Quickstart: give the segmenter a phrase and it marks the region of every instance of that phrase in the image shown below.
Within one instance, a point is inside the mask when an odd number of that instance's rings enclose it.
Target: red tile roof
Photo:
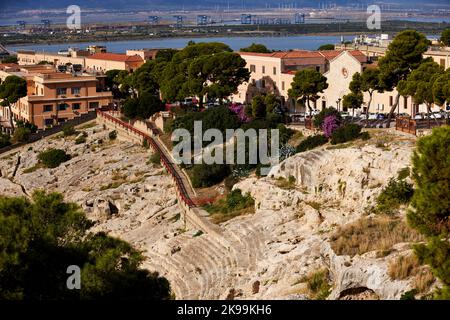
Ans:
[[[131,56],[129,56],[125,54],[105,53],[97,53],[87,57],[90,59],[109,60],[109,61],[130,62],[138,62],[143,61],[141,57],[137,55]]]
[[[267,53],[240,52],[241,55],[258,56],[270,57],[284,59],[309,58],[320,58],[322,57],[328,60],[332,60],[343,52],[344,50],[315,51],[300,50],[295,50],[291,51]],[[347,51],[360,62],[367,62],[367,57],[361,51],[357,50],[351,50]]]

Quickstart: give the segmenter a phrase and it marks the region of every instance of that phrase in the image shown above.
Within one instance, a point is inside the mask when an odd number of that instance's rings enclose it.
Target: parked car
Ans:
[[[424,114],[421,113],[417,113],[414,117],[413,119],[416,120],[421,120],[425,119]]]
[[[430,118],[432,119],[436,118],[434,119],[441,119],[445,118],[446,114],[445,116],[445,113],[439,111],[437,112],[433,112],[430,114]]]
[[[407,113],[398,113],[400,114],[396,114],[396,117],[406,117],[407,118],[411,116]]]
[[[379,120],[383,120],[387,118],[387,117],[386,115],[382,113],[378,113],[377,116],[377,118],[375,119]]]
[[[368,119],[371,120],[376,120],[377,118],[377,114],[375,113],[369,113]]]

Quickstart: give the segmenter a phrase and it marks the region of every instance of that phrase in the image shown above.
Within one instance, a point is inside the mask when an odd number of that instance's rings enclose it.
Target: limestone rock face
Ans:
[[[271,170],[269,178],[248,177],[233,187],[250,193],[255,200],[255,214],[237,217],[221,224],[222,238],[194,230],[185,225],[172,180],[162,167],[148,163],[149,151],[140,146],[120,140],[109,141],[108,131],[98,125],[84,130],[88,134],[86,143],[76,145],[73,138],[47,138],[0,157],[0,194],[29,196],[34,189],[62,192],[66,200],[78,203],[90,219],[96,222],[92,232],[103,231],[130,242],[145,255],[144,268],[159,272],[168,279],[177,299],[310,299],[305,279],[310,273],[324,268],[328,269],[332,289],[328,299],[398,299],[403,292],[411,289],[411,281],[407,279],[401,281],[391,280],[387,274],[388,263],[410,248],[408,244],[396,246],[392,254],[378,258],[372,251],[355,257],[337,255],[330,246],[330,238],[338,227],[350,223],[368,214],[366,207],[370,205],[390,177],[396,176],[399,169],[409,166],[413,143],[403,142],[382,149],[372,145],[330,150],[324,148],[295,155]],[[50,147],[62,149],[72,155],[72,159],[54,169],[37,167],[37,153]],[[295,185],[284,189],[277,178],[295,176]],[[14,169],[19,161],[17,173],[13,178]]]

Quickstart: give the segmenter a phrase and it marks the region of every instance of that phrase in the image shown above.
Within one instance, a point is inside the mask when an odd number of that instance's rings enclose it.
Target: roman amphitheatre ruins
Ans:
[[[0,160],[0,193],[4,195],[29,196],[34,189],[62,192],[66,200],[79,204],[90,219],[97,221],[93,231],[103,231],[128,241],[144,253],[146,258],[142,267],[156,271],[167,278],[177,299],[313,299],[315,295],[307,281],[311,274],[320,270],[326,273],[329,281],[329,299],[399,299],[402,294],[420,284],[424,294],[431,291],[435,284],[429,280],[429,270],[419,268],[415,273],[404,276],[393,276],[392,270],[398,261],[411,255],[411,243],[420,241],[420,237],[408,229],[404,221],[404,209],[397,218],[376,218],[369,207],[388,180],[409,165],[416,138],[392,130],[374,134],[370,140],[354,142],[338,148],[327,146],[292,156],[271,170],[270,176],[258,178],[254,174],[240,181],[233,187],[250,193],[255,201],[254,212],[217,224],[200,208],[186,206],[180,199],[178,186],[165,166],[148,161],[153,149],[143,148],[139,140],[119,131],[118,140],[108,140],[108,133],[116,126],[97,117],[97,121],[76,128],[87,135],[85,144],[75,144],[75,137],[51,136],[1,155]],[[73,157],[55,169],[36,167],[38,151],[48,148],[63,149]],[[291,176],[295,177],[295,183],[288,186],[279,182]],[[223,185],[216,185],[216,192],[223,192]],[[383,226],[388,226],[389,232],[383,234]],[[346,234],[350,236],[345,243],[342,239]]]

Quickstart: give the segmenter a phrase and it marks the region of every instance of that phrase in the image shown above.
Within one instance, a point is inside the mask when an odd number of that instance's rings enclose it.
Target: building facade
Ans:
[[[11,106],[11,110],[3,106],[1,114],[3,121],[9,119],[11,111],[14,119],[21,120],[34,124],[41,129],[66,121],[104,106],[108,106],[112,101],[112,93],[108,91],[98,91],[97,85],[98,81],[96,77],[87,75],[75,76],[68,73],[60,73],[48,66],[37,66],[22,67],[19,71],[9,71],[11,72],[0,71],[0,77],[3,79],[10,75],[14,75],[19,76],[25,79],[27,83],[27,95]]]
[[[17,56],[19,65],[33,65],[45,62],[50,63],[56,67],[61,65],[65,65],[69,64],[74,65],[81,65],[84,71],[90,72],[103,73],[112,69],[125,70],[132,72],[144,64],[144,59],[140,55],[136,54],[133,55],[98,52],[92,54],[91,51],[85,50],[69,50],[67,54],[63,54],[40,52],[25,50],[19,50]]]

